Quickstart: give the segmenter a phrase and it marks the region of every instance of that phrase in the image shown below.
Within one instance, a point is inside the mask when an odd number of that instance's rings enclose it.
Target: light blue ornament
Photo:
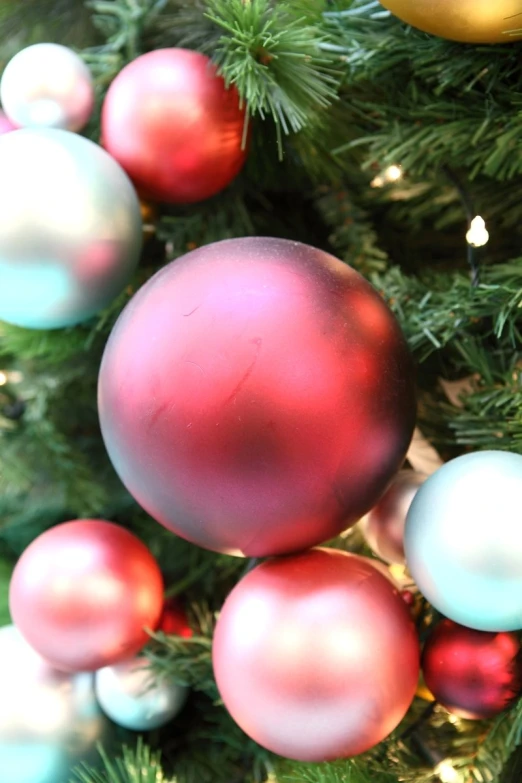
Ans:
[[[87,319],[106,306],[125,288],[138,262],[142,243],[142,224],[139,203],[133,186],[122,168],[105,150],[87,139],[68,131],[52,129],[21,129],[0,136],[0,170],[3,176],[0,197],[0,319],[25,328],[52,329],[73,325]]]
[[[149,668],[150,664],[146,658],[136,657],[120,664],[102,668],[95,674],[95,689],[99,704],[108,717],[121,727],[137,731],[147,731],[161,727],[178,714],[184,705],[188,694],[187,688],[165,680],[154,681]]]
[[[474,629],[488,631],[510,631],[522,628],[522,456],[514,453],[495,451],[483,451],[459,457],[447,463],[433,474],[419,489],[408,512],[405,530],[405,548],[407,565],[420,590],[435,608],[447,617],[460,624]]]
[[[11,625],[0,628],[0,783],[66,783],[71,779],[72,769],[82,762],[94,763],[99,759],[95,744],[110,739],[111,726],[99,708],[94,693],[94,679],[91,673],[68,674],[55,670],[29,646],[15,626]]]

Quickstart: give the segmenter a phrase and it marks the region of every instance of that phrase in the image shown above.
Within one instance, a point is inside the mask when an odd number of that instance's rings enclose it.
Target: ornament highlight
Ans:
[[[419,487],[426,479],[426,475],[410,470],[400,471],[381,499],[361,521],[362,532],[368,544],[376,555],[389,563],[405,564],[404,545],[403,541],[406,516],[412,501]]]
[[[167,680],[161,681],[153,680],[149,669],[150,665],[146,658],[134,658],[116,665],[100,669],[95,675],[95,688],[98,701],[106,715],[117,724],[122,727],[136,731],[149,731],[163,726],[176,716],[185,704],[189,689]]]
[[[244,238],[219,242],[200,248],[167,265],[140,289],[118,320],[107,345],[100,370],[98,404],[102,432],[112,463],[127,488],[148,513],[176,534],[202,547],[230,554],[259,557],[298,551],[329,539],[359,519],[375,503],[403,461],[412,433],[415,414],[414,384],[409,354],[398,324],[379,294],[354,270],[323,251],[297,242],[271,238]]]
[[[112,730],[95,700],[93,675],[86,673],[71,675],[56,671],[29,646],[15,626],[11,625],[0,628],[0,689],[2,696],[0,700],[0,779],[4,783],[68,783],[74,767],[84,761],[93,763],[97,760],[96,743],[105,740]]]
[[[452,713],[466,719],[487,719],[495,716],[511,705],[522,692],[522,655],[519,641],[514,633],[489,633],[466,628],[446,619],[435,628],[426,642],[422,657],[422,667],[426,684],[439,703]]]
[[[66,131],[22,129],[0,136],[0,164],[3,186],[0,196],[0,208],[3,218],[0,227],[0,319],[25,328],[51,329],[74,325],[90,317],[106,306],[124,289],[138,262],[142,240],[140,208],[133,186],[121,168],[105,151],[89,140]]]
[[[255,568],[237,584],[228,597],[218,619],[213,642],[213,665],[218,689],[231,716],[248,735],[264,747],[282,756],[302,761],[318,762],[353,756],[369,749],[386,737],[401,721],[413,700],[419,675],[419,647],[415,627],[408,610],[394,586],[365,559],[337,550],[317,549],[298,555],[268,560]]]
[[[94,91],[91,74],[88,68],[79,56],[69,48],[55,43],[38,43],[21,50],[8,63],[3,73],[0,83],[0,97],[4,110],[9,118],[18,126],[37,128],[55,128],[72,131],[78,131],[86,125],[94,109]]]
[[[126,529],[107,521],[87,519],[68,522],[52,528],[36,538],[24,552],[15,567],[10,586],[10,610],[15,623],[30,645],[55,667],[67,671],[90,671],[125,660],[139,651],[150,638],[145,629],[154,629],[159,621],[163,603],[163,581],[158,565],[145,545]]]
[[[522,455],[498,451],[483,451],[462,456],[448,462],[427,479],[417,492],[408,513],[405,530],[405,550],[408,567],[421,592],[443,615],[467,627],[487,631],[508,631],[522,628],[522,526],[515,512],[522,494]]]
[[[234,86],[227,88],[210,59],[201,53],[179,48],[171,48],[152,51],[142,55],[122,69],[109,88],[102,109],[102,144],[128,173],[143,197],[170,203],[191,203],[206,199],[222,190],[236,177],[246,160],[247,152],[243,145],[246,111]]]
[[[403,21],[423,31],[451,40],[472,43],[508,43],[520,40],[521,36],[520,16],[521,12],[520,0],[457,0],[381,0],[382,5]]]

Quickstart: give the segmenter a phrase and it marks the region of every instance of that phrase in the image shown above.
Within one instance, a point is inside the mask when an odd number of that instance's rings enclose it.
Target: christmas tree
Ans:
[[[0,575],[2,627],[13,623],[59,671],[28,683],[36,664],[9,651],[12,637],[0,629],[0,782],[9,783],[519,783],[522,777],[522,527],[519,514],[522,450],[522,279],[519,135],[522,131],[520,53],[522,1],[326,0],[7,0],[0,11],[1,96],[0,153],[4,192],[0,202],[0,478]],[[317,279],[333,281],[321,300],[335,317],[321,333],[320,350],[326,355],[356,312],[370,324],[342,366],[324,360],[311,380],[297,360],[292,378],[274,358],[274,384],[295,405],[313,392],[331,427],[313,441],[312,472],[292,486],[270,473],[269,445],[256,434],[254,456],[237,445],[235,471],[250,486],[262,487],[245,546],[234,546],[236,507],[247,501],[218,482],[224,463],[251,424],[238,413],[225,440],[207,436],[208,454],[184,452],[178,486],[195,486],[192,509],[161,461],[171,438],[169,405],[200,405],[194,431],[208,420],[214,387],[199,398],[203,366],[186,358],[186,388],[167,387],[161,358],[181,337],[174,331],[142,333],[139,324],[168,319],[186,265],[198,263],[199,289],[183,288],[183,316],[222,373],[236,362],[236,348],[219,355],[223,324],[234,323],[232,300],[254,283],[226,266],[233,253],[247,253],[250,270],[261,253],[285,258],[280,307],[271,310],[302,337],[302,351],[315,351],[317,308],[304,306],[302,263],[317,268]],[[400,704],[388,722],[379,713],[374,741],[331,740],[351,708],[354,735],[367,717],[341,637],[353,620],[339,614],[338,668],[314,675],[314,653],[294,641],[312,638],[297,618],[293,638],[281,622],[264,644],[259,682],[242,694],[248,663],[233,645],[232,590],[252,639],[264,629],[260,606],[241,601],[242,585],[287,578],[277,557],[320,544],[334,550],[328,563],[342,563],[343,580],[377,585],[361,611],[369,620],[360,657],[363,694],[390,686]],[[54,633],[38,593],[48,575],[34,546],[73,520],[108,520],[95,550],[121,588],[98,628],[96,614],[105,600],[81,602],[94,583],[78,580],[77,644],[70,643],[64,609]],[[278,527],[269,541],[261,529],[283,495],[311,505],[335,438],[352,441],[350,500],[337,489],[346,523],[334,515],[324,527],[309,513],[310,536]],[[306,673],[295,686],[308,710],[329,716],[315,737],[302,715],[285,716],[287,683],[267,707],[263,676],[280,665],[284,649]],[[112,665],[126,662],[96,648],[118,626],[129,655],[143,651],[137,691],[112,678]],[[69,67],[73,86],[56,98],[61,114],[29,115],[36,91],[54,87]],[[261,371],[262,337],[251,337],[248,356],[228,403],[240,408],[240,392]],[[63,277],[46,275],[46,252],[75,261],[64,307],[50,303]],[[68,48],[49,86],[33,46],[48,41]],[[226,306],[194,325],[200,291],[225,291]],[[347,424],[340,399],[327,400],[341,372],[359,416]],[[155,404],[165,413],[150,442],[140,423]],[[82,672],[98,670],[95,696],[77,696]],[[313,576],[326,554],[295,554]],[[414,359],[411,370],[399,335],[383,302],[394,313]],[[300,457],[308,443],[295,421],[295,443],[285,442]],[[129,565],[135,558],[145,570],[147,597]],[[340,315],[336,309],[344,284],[354,297]],[[94,527],[81,527],[83,552],[91,550]],[[279,742],[287,730],[301,750],[285,752]],[[73,568],[63,537],[57,567]],[[13,58],[24,52],[36,57],[16,73]],[[457,571],[459,561],[477,570],[469,583]],[[289,598],[283,616],[290,625],[299,612]],[[386,467],[372,480],[371,450]],[[444,522],[444,541],[425,537]],[[403,521],[415,495],[408,521],[404,564]],[[417,389],[416,426],[413,434],[413,380]],[[367,710],[386,708],[379,692]],[[292,242],[308,246],[295,261]],[[277,725],[270,742],[263,721]],[[356,271],[339,270],[332,255]],[[418,680],[420,648],[425,681]],[[332,708],[345,698],[346,714]],[[382,539],[386,522],[397,526]]]

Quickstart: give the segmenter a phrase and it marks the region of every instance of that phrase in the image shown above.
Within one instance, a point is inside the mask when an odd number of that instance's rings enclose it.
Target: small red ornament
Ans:
[[[68,671],[89,671],[113,664],[135,655],[150,639],[144,628],[156,628],[161,614],[163,602],[163,581],[158,565],[145,545],[127,530],[110,522],[89,519],[68,522],[52,528],[36,538],[24,552],[15,567],[10,586],[10,608],[14,623],[31,646],[57,669]]]
[[[143,286],[122,314],[109,340],[100,371],[98,405],[103,435],[111,460],[127,488],[148,513],[178,535],[201,546],[230,554],[262,557],[302,550],[332,538],[358,519],[375,503],[403,461],[411,437],[415,416],[414,382],[408,351],[400,329],[381,297],[357,272],[321,250],[300,243],[271,238],[244,238],[215,243],[195,250],[167,266]]]
[[[380,742],[399,724],[414,698],[419,674],[419,646],[415,627],[408,610],[392,583],[371,565],[367,559],[336,550],[318,549],[298,555],[266,561],[242,579],[227,598],[218,620],[213,643],[213,664],[217,685],[226,707],[239,726],[254,740],[273,752],[296,760],[318,762],[360,754]]]
[[[520,644],[515,633],[506,632],[494,633],[469,629],[446,619],[437,626],[426,642],[422,658],[422,668],[426,684],[437,700],[450,712],[467,719],[484,719],[493,717],[509,706],[522,692],[522,657]]]
[[[168,598],[165,602],[158,628],[158,630],[167,635],[174,635],[189,639],[193,636],[193,632],[189,624],[187,616],[179,600],[175,598]]]
[[[191,203],[206,199],[224,189],[237,175],[245,162],[247,153],[242,143],[245,127],[245,107],[240,105],[239,95],[235,87],[227,88],[209,58],[200,53],[178,48],[154,50],[139,57],[122,69],[109,88],[102,109],[102,144],[127,172],[142,196],[170,203]]]
[[[18,126],[13,123],[7,116],[4,112],[0,110],[0,136],[4,134],[18,129]]]

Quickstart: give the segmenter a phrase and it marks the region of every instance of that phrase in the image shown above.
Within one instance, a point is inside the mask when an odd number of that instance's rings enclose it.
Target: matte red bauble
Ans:
[[[383,740],[403,718],[413,700],[419,675],[419,646],[415,627],[408,610],[394,586],[365,559],[341,551],[320,549],[293,556],[266,561],[242,579],[227,598],[218,620],[213,643],[213,666],[219,692],[231,716],[250,737],[272,752],[296,760],[318,762],[360,754]]]
[[[404,459],[413,429],[415,412],[413,379],[409,355],[398,325],[381,297],[357,272],[321,250],[295,242],[270,238],[245,238],[220,242],[197,249],[160,270],[132,299],[115,326],[104,354],[99,381],[99,411],[103,436],[113,464],[128,489],[149,514],[177,534],[203,547],[227,553],[261,557],[298,551],[330,539],[358,519],[373,506]]]
[[[208,57],[196,52],[178,48],[154,50],[139,57],[122,69],[109,88],[103,105],[101,118],[102,144],[127,172],[141,194],[154,200],[172,203],[189,203],[203,200],[219,192],[233,180],[244,164],[247,153],[242,144],[245,127],[245,107],[240,105],[239,94],[234,87],[227,88]]]
[[[484,719],[493,717],[508,707],[522,693],[522,652],[516,634],[508,632],[494,633],[469,629],[446,619],[438,625],[427,640],[423,652],[422,665],[425,682],[435,697],[448,711],[467,719]]]
[[[10,586],[10,608],[14,623],[30,645],[57,669],[68,671],[84,671],[95,670],[123,660],[136,654],[150,639],[144,628],[154,629],[159,621],[163,605],[163,581],[158,565],[145,545],[130,532],[119,526],[105,521],[88,519],[68,522],[52,528],[36,538],[24,552],[15,567]]]

